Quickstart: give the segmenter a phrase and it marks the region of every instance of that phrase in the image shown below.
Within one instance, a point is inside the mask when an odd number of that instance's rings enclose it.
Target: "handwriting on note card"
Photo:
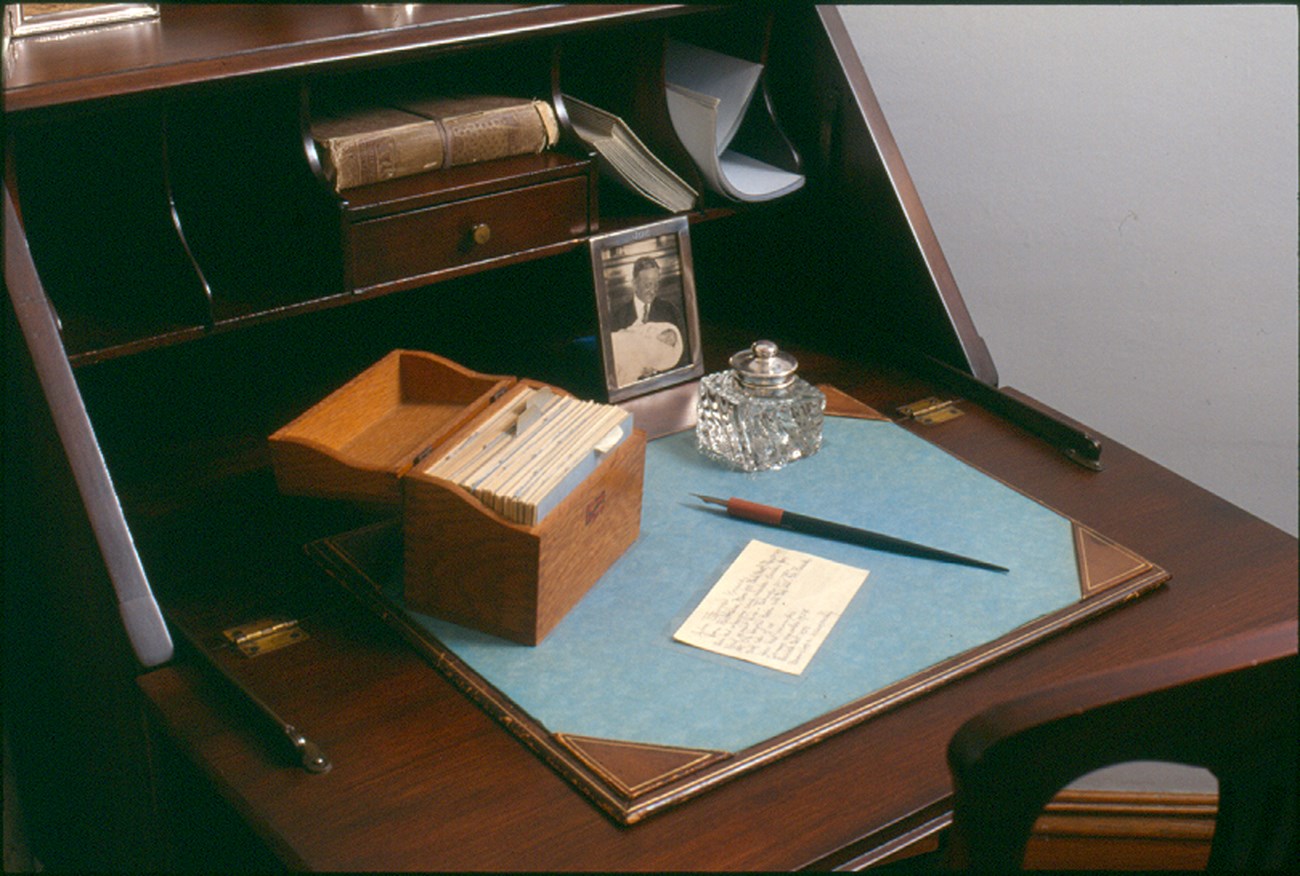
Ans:
[[[791,674],[801,675],[867,577],[868,571],[754,540],[748,544],[674,635],[675,641]]]

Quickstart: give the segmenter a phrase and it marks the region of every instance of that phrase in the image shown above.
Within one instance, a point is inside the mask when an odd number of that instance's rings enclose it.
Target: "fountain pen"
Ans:
[[[715,497],[693,494],[704,502],[724,507],[730,516],[775,527],[918,558],[970,566],[977,568],[1005,573],[1009,572],[1008,568],[880,533],[800,514],[734,497],[725,500]]]

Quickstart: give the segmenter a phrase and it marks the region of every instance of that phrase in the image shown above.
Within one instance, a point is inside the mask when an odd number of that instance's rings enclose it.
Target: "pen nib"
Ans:
[[[727,501],[716,497],[707,496],[699,494],[692,494],[697,498],[707,503],[724,506],[728,505]]]

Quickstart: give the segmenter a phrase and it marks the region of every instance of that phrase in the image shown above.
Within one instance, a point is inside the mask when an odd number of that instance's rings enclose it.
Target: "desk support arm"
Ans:
[[[173,644],[142,566],[65,351],[54,312],[44,294],[9,187],[4,192],[5,282],[20,328],[45,397],[94,534],[116,593],[121,616],[134,652],[143,665],[151,668],[172,658]]]

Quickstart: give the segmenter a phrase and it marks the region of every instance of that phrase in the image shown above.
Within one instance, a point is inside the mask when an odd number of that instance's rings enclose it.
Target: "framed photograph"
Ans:
[[[7,34],[16,37],[49,33],[159,17],[159,3],[83,3],[11,3],[5,5],[5,23]]]
[[[676,217],[663,221],[593,237],[590,242],[605,381],[609,401],[618,401],[702,376],[703,366],[687,218]]]

